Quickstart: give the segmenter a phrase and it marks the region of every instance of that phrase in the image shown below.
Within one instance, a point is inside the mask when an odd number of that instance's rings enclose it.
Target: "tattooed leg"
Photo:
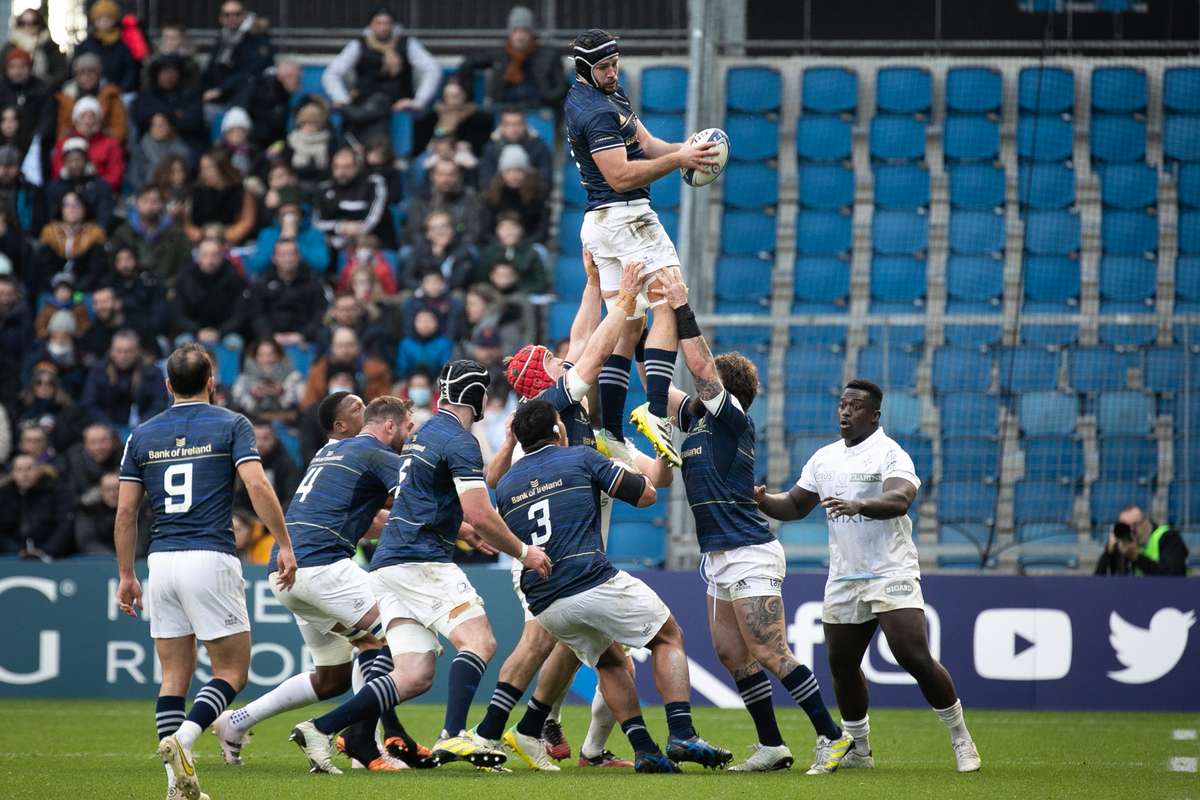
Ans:
[[[788,646],[786,636],[786,626],[782,599],[776,595],[736,599],[732,604],[741,636],[749,656],[779,678],[791,673],[799,663]]]

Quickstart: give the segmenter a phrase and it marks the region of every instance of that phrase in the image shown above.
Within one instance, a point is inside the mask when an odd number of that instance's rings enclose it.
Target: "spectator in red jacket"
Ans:
[[[99,102],[94,97],[82,97],[76,101],[72,113],[73,131],[59,141],[55,147],[52,162],[53,174],[59,174],[63,161],[63,150],[67,142],[76,137],[83,139],[87,144],[89,160],[98,176],[105,180],[114,192],[119,192],[124,174],[125,166],[123,151],[120,143],[100,131],[101,111]]]

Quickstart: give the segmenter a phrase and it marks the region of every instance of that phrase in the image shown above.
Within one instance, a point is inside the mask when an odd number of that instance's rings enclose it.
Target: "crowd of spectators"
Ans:
[[[436,411],[436,375],[448,358],[475,357],[495,373],[487,420],[476,429],[486,455],[503,441],[506,397],[501,358],[537,335],[531,296],[551,291],[547,261],[552,148],[527,122],[527,112],[555,113],[568,87],[559,52],[539,43],[533,13],[519,6],[511,10],[507,40],[495,49],[466,56],[450,75],[388,9],[379,7],[322,72],[319,91],[297,63],[277,56],[268,21],[237,0],[221,2],[213,44],[196,49],[184,28],[166,23],[149,43],[135,18],[112,0],[97,0],[88,7],[88,35],[71,50],[51,41],[44,17],[33,8],[16,15],[0,54],[0,554],[46,559],[111,552],[118,465],[127,431],[170,405],[160,364],[174,346],[196,340],[211,349],[221,377],[215,400],[250,416],[268,474],[286,504],[308,459],[327,440],[315,416],[319,401],[331,391],[352,390],[368,400],[389,392],[411,399],[418,423]],[[240,494],[234,528],[247,559],[262,560],[270,544]],[[411,152],[397,152],[392,138],[397,113],[412,121]]]

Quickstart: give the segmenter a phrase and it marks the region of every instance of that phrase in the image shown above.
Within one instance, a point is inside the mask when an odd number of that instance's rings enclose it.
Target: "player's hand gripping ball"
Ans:
[[[691,168],[685,167],[680,170],[683,180],[692,187],[706,186],[716,180],[722,173],[728,160],[730,151],[730,141],[728,135],[722,130],[718,128],[709,128],[696,133],[690,138],[688,143],[693,146],[711,142],[714,145],[705,152],[709,157],[709,163],[703,166]]]

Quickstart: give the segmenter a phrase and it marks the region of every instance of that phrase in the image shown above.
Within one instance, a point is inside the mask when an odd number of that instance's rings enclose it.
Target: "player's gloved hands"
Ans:
[[[698,169],[704,171],[708,171],[717,164],[716,154],[713,149],[717,147],[717,142],[712,141],[700,143],[695,142],[694,135],[686,140],[676,152],[679,168],[686,170],[691,169]]]
[[[582,258],[587,278],[587,285],[597,287],[600,285],[599,272],[592,254],[585,245],[581,249]]]
[[[526,568],[535,571],[543,578],[548,578],[551,572],[552,562],[543,550],[538,546],[534,545],[530,545],[527,549],[525,557],[521,562]]]
[[[658,279],[660,290],[665,297],[668,304],[673,310],[688,304],[688,291],[687,287],[678,271],[673,269],[664,269],[658,275]]]
[[[120,579],[117,594],[119,609],[130,616],[136,617],[143,607],[142,598],[142,591],[140,583],[136,577],[131,575]]]
[[[290,590],[295,583],[297,563],[291,546],[280,546],[277,559],[276,581],[281,589]]]

